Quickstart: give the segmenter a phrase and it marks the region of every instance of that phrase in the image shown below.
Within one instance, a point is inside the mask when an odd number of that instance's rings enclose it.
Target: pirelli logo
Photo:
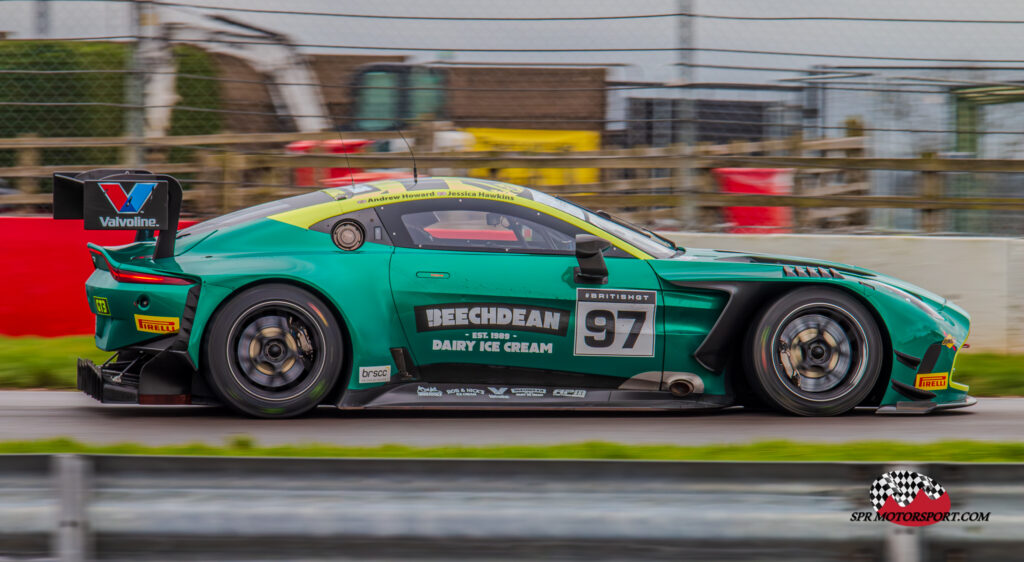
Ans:
[[[915,382],[915,387],[924,390],[940,390],[948,388],[949,377],[949,373],[933,373],[931,374],[917,374]]]
[[[140,315],[134,315],[136,327],[137,331],[160,334],[170,334],[179,331],[179,319],[176,317],[167,317]]]

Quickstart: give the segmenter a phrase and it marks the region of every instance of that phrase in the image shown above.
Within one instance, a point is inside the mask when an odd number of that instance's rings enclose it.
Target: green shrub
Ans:
[[[119,136],[123,128],[123,108],[98,104],[122,104],[124,99],[124,74],[120,72],[92,72],[81,74],[0,74],[0,101],[49,104],[60,103],[87,103],[99,105],[75,106],[15,105],[0,105],[0,137],[13,137],[23,134],[35,134],[41,137],[93,136]],[[25,41],[21,42],[0,42],[0,65],[7,70],[55,71],[66,70],[120,71],[126,68],[129,52],[126,44],[95,42]],[[42,152],[43,165],[117,162],[117,148],[83,148],[79,149],[47,149]],[[0,151],[0,166],[14,166],[15,156],[13,151]]]
[[[210,111],[191,110],[184,108],[217,109],[221,108],[219,82],[213,78],[217,76],[216,67],[212,58],[204,51],[194,46],[182,45],[173,48],[178,70],[177,91],[181,99],[172,114],[169,135],[193,135],[214,134],[221,130],[222,122],[220,114]],[[169,156],[170,162],[181,162],[191,160],[193,150],[186,148],[173,148]]]
[[[0,137],[14,137],[24,134],[34,134],[43,137],[96,137],[119,136],[124,133],[125,109],[119,106],[125,103],[126,69],[130,68],[131,46],[127,43],[51,41],[0,42],[0,69],[35,71],[79,70],[100,71],[77,74],[0,74],[0,102],[25,102],[47,104],[73,103],[94,104],[73,106],[21,105],[0,105]],[[177,82],[179,105],[209,109],[220,108],[219,82],[211,79],[218,75],[212,58],[200,48],[183,45],[173,49],[181,76]],[[113,164],[120,161],[119,149],[115,147],[67,148],[42,150],[43,165],[78,164]],[[211,134],[220,130],[221,120],[215,112],[174,109],[169,135]],[[15,165],[14,151],[0,151],[0,167]],[[181,161],[191,155],[188,150],[176,150],[171,153],[171,161]]]

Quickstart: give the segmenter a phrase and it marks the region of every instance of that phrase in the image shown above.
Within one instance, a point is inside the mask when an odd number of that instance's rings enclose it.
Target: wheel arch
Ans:
[[[332,389],[326,394],[320,403],[337,402],[347,386],[346,373],[350,373],[352,368],[352,342],[346,319],[337,303],[324,291],[309,283],[286,277],[268,277],[254,280],[239,286],[223,297],[211,313],[203,327],[203,332],[200,339],[201,345],[199,352],[200,361],[199,372],[202,377],[207,378],[206,353],[206,348],[209,337],[210,321],[217,316],[226,304],[243,292],[258,286],[277,284],[289,285],[308,292],[312,294],[328,305],[330,314],[338,324],[342,335],[344,353],[341,368],[341,376]]]
[[[754,320],[762,311],[783,295],[801,288],[828,288],[840,291],[853,298],[867,309],[878,327],[883,346],[883,360],[878,381],[861,405],[877,405],[886,391],[892,376],[892,344],[888,326],[875,306],[853,288],[842,283],[803,281],[799,282],[779,281],[715,281],[674,284],[679,287],[726,292],[729,298],[717,321],[694,353],[694,357],[703,367],[727,377],[731,386],[744,388],[746,381],[739,367],[732,359],[738,356],[748,331],[752,329]]]

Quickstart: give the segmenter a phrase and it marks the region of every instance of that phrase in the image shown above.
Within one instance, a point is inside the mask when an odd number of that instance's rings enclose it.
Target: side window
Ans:
[[[398,203],[380,208],[382,216],[397,245],[418,248],[457,250],[553,254],[570,254],[574,253],[575,235],[584,232],[569,224],[534,210],[507,203],[466,199],[452,199],[421,202]]]

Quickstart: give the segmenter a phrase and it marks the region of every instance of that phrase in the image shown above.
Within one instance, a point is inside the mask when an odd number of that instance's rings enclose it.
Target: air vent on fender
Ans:
[[[842,274],[832,268],[808,266],[792,266],[788,265],[783,267],[783,277],[790,277],[821,278],[843,279]]]

